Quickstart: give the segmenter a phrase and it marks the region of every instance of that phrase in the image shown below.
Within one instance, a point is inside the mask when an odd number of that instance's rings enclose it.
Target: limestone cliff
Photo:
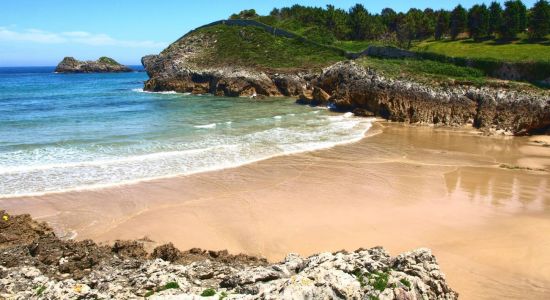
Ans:
[[[95,61],[79,61],[72,57],[65,57],[57,66],[55,70],[56,73],[107,73],[132,72],[133,70],[126,66],[120,64],[111,58],[106,57],[102,57]]]

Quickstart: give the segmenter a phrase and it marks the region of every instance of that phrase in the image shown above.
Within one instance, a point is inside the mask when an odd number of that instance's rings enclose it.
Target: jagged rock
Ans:
[[[134,258],[138,259],[147,257],[148,254],[145,250],[143,243],[136,241],[125,241],[117,240],[114,244],[111,249],[112,252],[122,257],[130,258]]]
[[[24,244],[32,242],[35,239],[41,236],[53,235],[53,230],[44,223],[34,221],[29,214],[12,216],[8,214],[3,210],[0,210],[0,250],[11,246]]]
[[[72,57],[65,57],[57,66],[55,70],[56,73],[112,73],[129,72],[133,72],[133,70],[126,66],[120,64],[113,59],[108,57],[102,57],[95,61],[79,61]]]
[[[136,299],[149,296],[153,299],[201,299],[200,295],[207,289],[214,289],[215,298],[226,297],[230,299],[409,299],[457,299],[458,295],[448,286],[435,258],[428,249],[420,249],[391,258],[382,248],[362,249],[352,252],[323,253],[304,258],[294,254],[289,254],[283,262],[269,265],[265,260],[245,255],[231,255],[226,251],[208,251],[197,249],[181,252],[169,244],[157,248],[155,256],[178,261],[172,262],[161,259],[150,259],[143,257],[140,244],[129,241],[117,241],[112,248],[97,245],[91,241],[76,242],[59,240],[45,225],[41,225],[26,216],[14,216],[9,226],[2,226],[8,230],[28,231],[39,226],[44,226],[33,243],[23,239],[16,243],[5,244],[0,253],[0,299]],[[29,249],[34,245],[40,249],[36,250]],[[19,261],[9,264],[10,259]]]
[[[333,94],[328,105],[338,111],[353,111],[357,109],[365,109],[389,120],[414,123],[441,124],[449,126],[472,124],[478,128],[508,131],[518,135],[544,129],[550,127],[550,95],[546,90],[538,93],[520,92],[489,87],[478,88],[463,86],[441,87],[431,86],[407,80],[386,78],[374,70],[365,68],[353,62],[341,62],[324,69],[314,84]]]
[[[364,117],[374,117],[375,115],[374,113],[365,109],[361,108],[357,108],[352,111],[355,116]]]
[[[324,105],[328,104],[329,100],[331,96],[326,92],[322,89],[318,87],[314,87],[312,95],[313,99],[312,100],[312,105]]]
[[[167,243],[169,244],[162,245],[155,248],[151,256],[153,258],[158,258],[162,259],[166,261],[174,262],[178,260],[183,256],[181,251],[176,248],[175,247],[172,243]]]

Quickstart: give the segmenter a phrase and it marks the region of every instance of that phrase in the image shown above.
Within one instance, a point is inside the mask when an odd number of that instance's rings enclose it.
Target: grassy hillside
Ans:
[[[343,51],[308,42],[304,40],[274,36],[260,28],[219,25],[201,29],[193,34],[207,34],[211,39],[216,41],[211,48],[207,49],[206,53],[200,59],[202,63],[209,65],[238,65],[253,66],[271,68],[319,68],[341,60],[345,59]]]
[[[422,52],[427,52],[445,55],[452,57],[458,57],[480,59],[487,59],[510,62],[550,62],[550,42],[542,43],[529,43],[518,41],[511,43],[498,43],[494,41],[478,42],[474,42],[471,40],[461,40],[459,41],[428,41],[417,44],[412,50]]]
[[[420,81],[429,84],[461,83],[479,86],[487,83],[487,78],[484,72],[474,68],[458,66],[451,64],[428,60],[408,59],[385,59],[370,57],[365,57],[356,61],[361,65],[372,68],[389,77],[396,78],[401,78],[408,79],[413,78],[417,81]]]

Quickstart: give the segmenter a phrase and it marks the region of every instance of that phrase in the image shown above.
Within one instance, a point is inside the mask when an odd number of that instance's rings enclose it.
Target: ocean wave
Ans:
[[[217,124],[215,123],[210,123],[212,124],[202,125],[197,125],[193,126],[193,127],[201,129],[211,129],[216,128]]]
[[[136,89],[132,89],[132,91],[140,93],[155,94],[171,95],[178,94],[176,91],[164,91],[156,92],[146,91],[142,89],[144,88],[134,88]],[[185,94],[189,95],[189,93],[184,93],[185,96]]]
[[[330,119],[330,116],[323,116],[321,120],[326,120],[324,125],[317,125],[317,130],[312,130],[307,127],[287,128],[273,127],[236,137],[232,144],[222,144],[209,147],[179,151],[168,151],[102,160],[52,164],[33,166],[22,166],[0,169],[3,184],[0,188],[0,198],[25,196],[70,191],[102,188],[144,181],[236,167],[246,164],[279,156],[323,149],[360,140],[372,125],[372,120],[355,118]]]

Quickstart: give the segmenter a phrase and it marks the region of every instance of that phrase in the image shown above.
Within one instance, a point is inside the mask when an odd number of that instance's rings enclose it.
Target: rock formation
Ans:
[[[270,264],[266,260],[244,255],[231,255],[224,251],[206,251],[197,249],[181,252],[170,244],[157,247],[150,256],[140,241],[118,241],[112,246],[100,246],[91,241],[65,241],[57,238],[47,225],[33,221],[29,216],[9,216],[1,210],[0,216],[6,216],[0,222],[0,299],[136,299],[144,297],[159,298],[176,295],[179,299],[200,299],[204,296],[210,296],[214,299],[443,299],[457,299],[458,294],[449,287],[434,257],[428,249],[420,249],[391,258],[382,248],[362,249],[352,252],[323,253],[304,258],[294,254],[289,255],[280,263]]]
[[[321,72],[288,70],[275,70],[249,66],[204,64],[201,58],[208,56],[208,49],[217,42],[210,36],[197,31],[181,38],[159,54],[143,57],[142,62],[150,78],[145,84],[144,90],[186,92],[198,94],[209,93],[221,96],[250,96],[254,95],[299,97],[297,103],[312,105],[327,105],[334,110],[345,112],[356,111],[358,115],[367,116],[374,115],[391,120],[396,121],[454,126],[469,124],[488,132],[507,133],[519,135],[535,132],[548,132],[550,128],[550,94],[547,90],[525,89],[527,90],[490,86],[479,88],[458,83],[446,84],[432,84],[413,79],[393,78],[386,77],[372,69],[368,69],[352,61],[340,62],[326,68]],[[402,55],[397,49],[384,49],[378,51],[391,51],[396,56]]]
[[[126,66],[120,64],[111,58],[107,57],[102,57],[95,61],[81,61],[77,60],[72,57],[65,57],[57,66],[55,70],[56,73],[112,73],[129,72],[133,72],[133,70]]]
[[[357,109],[364,109],[389,120],[414,123],[441,124],[450,126],[472,124],[476,127],[486,130],[506,131],[515,134],[523,134],[539,130],[548,130],[550,126],[550,93],[542,91],[538,92],[520,91],[492,87],[452,86],[431,86],[408,80],[387,78],[379,74],[375,70],[362,67],[353,62],[341,62],[324,69],[322,73],[312,84],[319,87],[330,94],[329,104],[333,109],[341,111],[353,111]]]

